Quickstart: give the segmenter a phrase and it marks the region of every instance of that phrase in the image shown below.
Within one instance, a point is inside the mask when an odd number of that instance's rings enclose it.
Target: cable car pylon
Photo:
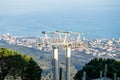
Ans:
[[[52,80],[56,80],[60,79],[57,77],[59,77],[58,66],[58,49],[65,49],[66,51],[66,80],[70,80],[71,79],[70,76],[70,66],[71,52],[71,48],[81,47],[82,45],[84,48],[85,44],[81,42],[80,37],[81,33],[75,32],[70,32],[72,31],[66,32],[58,31],[52,32],[42,31],[42,32],[44,36],[43,40],[41,40],[43,41],[39,43],[39,46],[43,46],[41,47],[47,46],[51,46],[53,50],[53,54],[54,66],[54,71],[53,76],[54,74],[53,78],[55,78]],[[73,35],[75,36],[72,36]]]

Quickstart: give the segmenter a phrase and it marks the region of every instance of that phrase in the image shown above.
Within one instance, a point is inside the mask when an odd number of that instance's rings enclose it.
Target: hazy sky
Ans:
[[[45,12],[43,13],[50,12],[54,12],[58,11],[71,10],[69,11],[78,10],[93,10],[102,9],[106,10],[113,9],[119,9],[120,7],[120,0],[0,0],[0,14],[23,14],[33,12]]]
[[[10,33],[12,33],[16,35],[35,36],[40,35],[40,34],[42,30],[51,31],[59,30],[70,31],[84,32],[87,36],[96,37],[116,37],[116,38],[120,37],[120,0],[0,0],[0,27],[1,31],[0,32],[1,34],[9,32]]]

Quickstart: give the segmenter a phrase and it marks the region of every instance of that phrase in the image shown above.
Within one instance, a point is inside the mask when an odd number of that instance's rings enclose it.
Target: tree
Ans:
[[[19,54],[18,52],[10,50],[6,48],[0,48],[0,80],[4,80],[4,79],[7,75],[11,75],[15,78],[19,76],[19,78],[20,76],[22,80],[40,80],[41,78],[42,69],[38,65],[31,57],[23,54]]]
[[[100,72],[101,71],[104,73],[105,64],[107,64],[107,70],[108,68],[107,73],[107,77],[114,79],[113,78],[113,74],[116,73],[119,78],[120,76],[120,62],[115,60],[116,59],[107,59],[99,58],[95,58],[93,59],[89,62],[86,64],[85,65],[82,70],[79,70],[76,74],[74,78],[74,80],[82,80],[83,72],[86,71],[86,79],[88,80],[92,79],[99,78]],[[102,77],[104,75],[103,73]]]

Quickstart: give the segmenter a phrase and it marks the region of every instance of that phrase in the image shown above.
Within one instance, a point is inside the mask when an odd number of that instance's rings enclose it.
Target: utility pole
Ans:
[[[58,50],[57,46],[53,46],[53,52],[54,64],[54,80],[58,80]]]
[[[62,68],[60,68],[59,79],[60,80],[62,80]]]
[[[118,74],[114,73],[114,80],[117,80],[117,75]]]
[[[102,79],[102,71],[100,71],[100,79]]]
[[[105,78],[107,74],[107,64],[105,64],[105,66],[104,77]]]
[[[70,80],[70,62],[71,52],[71,48],[68,46],[67,45],[66,52],[66,80]]]
[[[83,79],[81,80],[86,80],[86,72],[84,70],[83,75]]]

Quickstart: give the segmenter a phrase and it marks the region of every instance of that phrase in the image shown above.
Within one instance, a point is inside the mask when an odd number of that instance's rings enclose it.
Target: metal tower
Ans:
[[[58,80],[59,73],[58,75],[59,71],[58,73],[58,48],[61,49],[65,49],[66,51],[66,80],[70,80],[70,64],[71,52],[71,48],[77,48],[75,47],[85,46],[84,43],[83,44],[80,40],[80,37],[81,33],[73,32],[69,32],[71,31],[67,32],[58,31],[52,32],[48,32],[44,31],[42,32],[44,36],[41,42],[40,44],[39,42],[39,46],[44,46],[42,47],[47,46],[51,46],[53,50],[53,54],[54,66],[54,80]]]

